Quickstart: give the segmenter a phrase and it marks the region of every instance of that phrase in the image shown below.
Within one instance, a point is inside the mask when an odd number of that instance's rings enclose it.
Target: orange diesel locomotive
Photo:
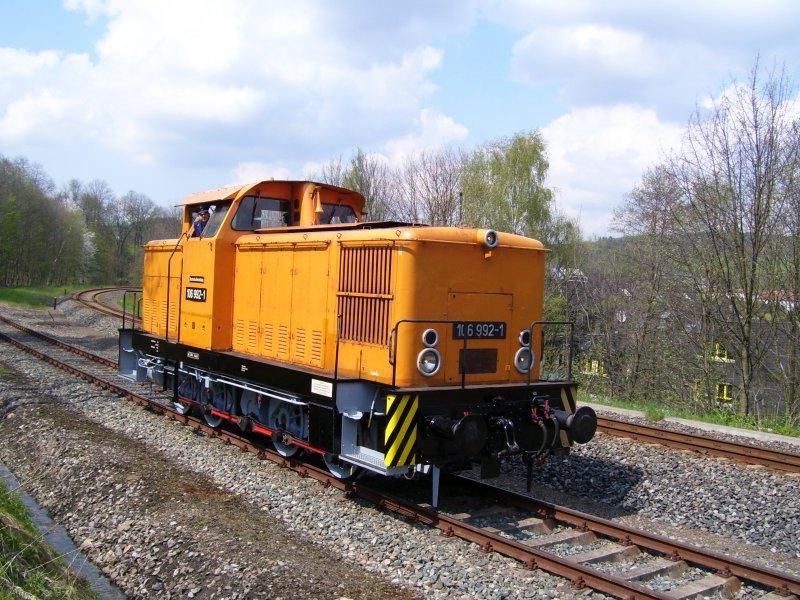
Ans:
[[[227,422],[270,437],[278,452],[288,457],[302,450],[320,455],[333,473],[344,478],[361,469],[390,476],[410,476],[434,470],[436,501],[439,469],[480,463],[483,476],[497,475],[502,458],[518,454],[529,463],[593,438],[597,419],[589,407],[575,408],[575,383],[539,379],[543,328],[553,325],[542,321],[545,248],[537,240],[488,230],[362,221],[363,197],[350,190],[313,182],[265,181],[192,195],[185,199],[182,234],[178,240],[151,241],[145,247],[141,330],[121,329],[119,370],[128,378],[153,381],[173,391],[176,410],[200,412],[212,428]],[[194,217],[203,209],[212,213],[200,236],[195,234]]]

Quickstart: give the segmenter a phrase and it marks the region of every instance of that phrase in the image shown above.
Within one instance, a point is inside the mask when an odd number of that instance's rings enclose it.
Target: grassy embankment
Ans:
[[[751,430],[760,431],[795,437],[800,437],[800,428],[792,424],[786,419],[763,419],[758,421],[751,415],[736,414],[729,410],[721,408],[705,413],[701,413],[689,410],[683,410],[654,403],[645,405],[619,401],[606,397],[593,395],[589,396],[579,393],[579,401],[600,404],[611,407],[627,409],[643,412],[647,420],[654,421],[662,420],[666,417],[672,417]]]
[[[52,307],[54,298],[60,298],[68,294],[85,289],[85,286],[44,286],[40,287],[20,287],[16,288],[0,287],[0,302],[36,307]]]
[[[80,578],[67,567],[63,559],[52,549],[42,541],[41,536],[34,527],[19,496],[9,491],[0,479],[0,600],[12,599],[53,598],[72,600],[98,598],[85,581]]]

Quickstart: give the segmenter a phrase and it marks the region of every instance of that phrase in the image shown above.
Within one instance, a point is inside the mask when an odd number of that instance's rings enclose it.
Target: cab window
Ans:
[[[241,202],[232,222],[233,229],[239,231],[249,231],[268,228],[283,227],[290,225],[290,204],[288,200],[250,196],[246,196]]]
[[[332,224],[355,223],[357,219],[354,210],[349,206],[338,204],[323,204],[324,213],[320,219],[321,224]]]
[[[230,206],[229,202],[215,205],[211,206],[209,220],[204,229],[201,237],[212,237],[217,234]]]

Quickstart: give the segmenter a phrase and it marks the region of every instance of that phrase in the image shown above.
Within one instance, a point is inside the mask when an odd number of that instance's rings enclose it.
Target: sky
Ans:
[[[521,132],[540,131],[547,145],[549,168],[547,182],[555,191],[557,210],[578,222],[586,239],[613,234],[613,213],[649,168],[679,147],[690,116],[734,81],[746,81],[757,60],[766,68],[784,68],[793,83],[800,82],[800,3],[795,0],[679,0],[643,2],[639,0],[407,0],[389,3],[365,0],[0,0],[0,155],[37,163],[59,188],[74,178],[85,182],[104,179],[118,195],[135,190],[163,206],[173,206],[190,193],[265,179],[306,179],[332,159],[348,160],[357,147],[397,167],[420,152],[447,148],[468,150]]]

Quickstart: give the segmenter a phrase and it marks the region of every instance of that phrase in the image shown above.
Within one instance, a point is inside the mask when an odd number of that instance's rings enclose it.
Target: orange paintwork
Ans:
[[[184,234],[190,232],[192,207],[224,201],[233,203],[215,237],[152,242],[146,246],[144,331],[164,336],[163,323],[149,315],[165,302],[166,260],[177,243],[179,249],[172,263],[173,285],[169,299],[180,298],[180,341],[190,346],[242,353],[330,376],[364,379],[405,388],[461,385],[459,358],[464,341],[453,339],[453,324],[401,323],[396,334],[397,352],[391,365],[389,332],[401,320],[413,319],[500,322],[507,324],[503,339],[468,340],[468,349],[482,349],[497,359],[494,371],[465,375],[465,383],[501,385],[528,379],[514,368],[514,355],[520,347],[518,334],[542,316],[545,248],[537,241],[501,232],[498,245],[490,250],[481,241],[485,230],[404,226],[368,229],[352,225],[317,225],[322,204],[343,203],[360,216],[364,198],[353,192],[317,183],[271,181],[192,195],[185,201]],[[230,225],[241,199],[250,195],[286,199],[291,201],[293,227],[253,231],[234,231]],[[423,377],[417,369],[417,355],[424,349],[421,332],[430,327],[437,329],[443,366],[435,376]],[[205,301],[187,300],[187,288],[205,288]],[[538,363],[540,339],[534,336],[534,350]],[[170,339],[176,338],[170,319]]]

